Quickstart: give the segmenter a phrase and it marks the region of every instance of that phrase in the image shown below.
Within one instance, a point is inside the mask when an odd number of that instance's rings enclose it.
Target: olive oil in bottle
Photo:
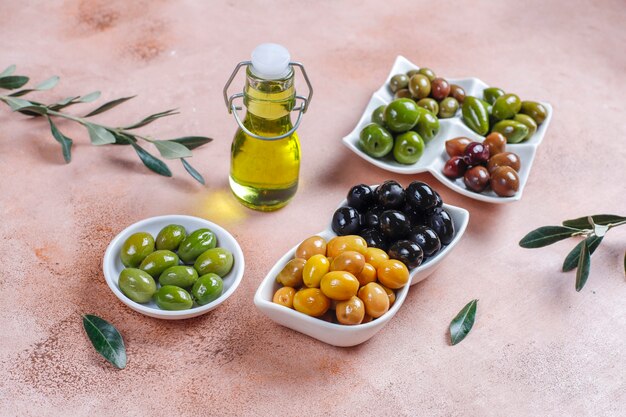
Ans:
[[[270,211],[283,207],[291,200],[297,191],[300,165],[300,145],[296,130],[312,94],[307,98],[296,96],[294,66],[303,67],[299,64],[290,62],[289,52],[283,47],[275,44],[262,44],[256,48],[252,55],[252,61],[239,63],[224,90],[225,99],[230,111],[234,114],[239,126],[233,141],[231,151],[231,164],[229,181],[232,192],[242,204],[255,210]],[[246,80],[243,93],[237,94],[228,99],[227,90],[240,66],[246,66]],[[238,109],[232,101],[241,97],[246,108],[245,118],[241,120],[237,114]],[[300,111],[295,126],[291,122],[291,113],[294,110]],[[296,109],[297,98],[304,102]]]

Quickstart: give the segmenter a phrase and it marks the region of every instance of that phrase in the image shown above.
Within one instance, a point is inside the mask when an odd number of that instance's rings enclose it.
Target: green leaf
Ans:
[[[159,174],[164,176],[171,177],[172,173],[171,172],[165,163],[152,155],[135,142],[131,142],[131,144],[135,150],[146,167],[155,172]]]
[[[178,114],[177,109],[170,109],[159,113],[153,114],[134,124],[127,126],[122,129],[129,130],[138,128],[142,127],[151,123],[155,120],[159,118],[166,117],[171,115]]]
[[[586,240],[584,240],[580,252],[577,270],[576,277],[576,291],[580,291],[586,283],[589,275],[590,269],[590,253],[588,249]]]
[[[0,88],[5,89],[11,90],[19,88],[26,84],[29,80],[29,78],[24,76],[5,76],[0,78]]]
[[[87,127],[92,145],[102,145],[114,143],[116,140],[114,135],[102,126],[90,123],[83,124]]]
[[[24,108],[28,107],[33,106],[33,103],[27,100],[22,99],[18,98],[8,97],[8,96],[3,98],[4,101],[10,106],[13,111],[17,111]]]
[[[602,241],[603,237],[594,235],[588,237],[583,241],[579,242],[574,248],[566,257],[563,264],[562,268],[563,272],[571,271],[576,268],[579,261],[582,245],[585,240],[590,254],[591,256],[599,246]]]
[[[48,113],[48,109],[44,106],[38,105],[33,105],[31,106],[22,107],[17,111],[20,113],[31,116],[38,116],[45,115]]]
[[[184,167],[189,174],[200,183],[205,186],[205,182],[204,179],[201,174],[190,165],[185,159],[181,158],[181,161]]]
[[[450,323],[450,330],[451,344],[455,345],[462,341],[472,329],[475,319],[477,304],[478,300],[474,299],[465,306]]]
[[[11,75],[16,69],[16,65],[13,64],[8,67],[0,73],[0,78]]]
[[[530,232],[520,240],[519,245],[524,248],[536,248],[543,247],[572,236],[575,233],[579,231],[573,228],[560,226],[544,226]]]
[[[108,322],[95,315],[83,315],[83,326],[87,335],[97,352],[102,355],[105,359],[119,369],[125,368],[127,362],[126,351],[123,339],[121,335],[115,327]]]
[[[62,148],[62,152],[66,163],[69,163],[71,160],[71,149],[73,142],[70,138],[63,135],[58,129],[50,117],[47,117],[48,122],[49,122],[52,134],[55,139],[61,144]]]
[[[57,76],[52,76],[52,77],[40,83],[34,87],[35,90],[42,91],[48,90],[54,88],[58,83],[60,78]]]
[[[100,91],[96,91],[92,92],[87,94],[87,95],[80,97],[80,98],[79,102],[84,103],[88,103],[94,101],[100,97],[101,93]]]
[[[186,137],[182,137],[169,140],[175,142],[182,144],[187,148],[191,150],[201,146],[210,142],[213,140],[212,138],[200,136],[188,136]]]
[[[89,117],[102,113],[119,105],[137,96],[128,96],[130,97],[125,97],[113,100],[106,103],[97,108],[84,116],[85,117]]]
[[[165,140],[155,140],[153,143],[156,147],[161,155],[163,157],[167,159],[176,159],[180,158],[191,157],[192,155],[190,150],[184,146],[178,143]]]
[[[616,215],[606,214],[600,214],[591,216],[593,220],[596,225],[605,225],[622,222],[626,221],[626,217]],[[579,229],[589,229],[593,228],[589,221],[588,216],[584,216],[586,217],[582,217],[570,220],[563,221],[563,225],[569,227]]]

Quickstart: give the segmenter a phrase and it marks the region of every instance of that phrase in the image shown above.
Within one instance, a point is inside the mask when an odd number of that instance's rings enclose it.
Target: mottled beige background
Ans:
[[[104,100],[132,94],[140,96],[99,120],[128,123],[148,114],[178,106],[184,114],[157,122],[144,131],[166,137],[203,133],[216,140],[196,153],[192,161],[207,179],[207,187],[198,186],[175,164],[173,180],[148,173],[129,147],[91,147],[83,130],[62,122],[58,124],[76,143],[73,162],[67,167],[43,120],[33,121],[0,108],[0,414],[44,416],[171,415],[250,416],[254,415],[551,416],[626,416],[626,283],[622,269],[626,230],[612,230],[594,257],[589,283],[580,294],[574,291],[574,273],[561,274],[560,265],[574,241],[535,251],[519,249],[517,242],[530,229],[573,217],[601,212],[626,214],[625,80],[626,4],[623,0],[605,1],[265,1],[2,1],[0,5],[0,67],[14,63],[37,82],[57,73],[63,81],[53,92],[38,95],[48,101],[101,88]],[[429,279],[413,288],[404,306],[388,326],[372,340],[354,349],[334,348],[274,324],[255,310],[252,300],[255,289],[279,255],[300,240],[324,228],[338,202],[355,182],[376,183],[389,177],[407,184],[416,178],[431,183],[449,203],[469,208],[472,217],[466,236],[443,267]],[[449,77],[475,76],[527,98],[550,101],[555,109],[553,121],[536,158],[522,201],[502,207],[476,202],[449,191],[428,174],[400,177],[372,167],[344,148],[339,139],[352,129],[372,92],[381,85],[397,53]],[[168,213],[198,214],[224,225],[238,237],[246,256],[247,270],[241,287],[219,310],[197,319],[171,323],[147,318],[124,307],[107,288],[99,265],[108,240],[129,224],[143,218]],[[220,92],[235,63],[248,57],[255,44],[265,41],[281,42],[306,66],[317,91],[301,129],[303,156],[301,188],[291,205],[271,215],[251,212],[235,204],[227,189],[229,146],[236,125],[225,109]],[[116,371],[94,352],[81,328],[81,313],[95,313],[114,323],[126,338],[129,360],[126,370]],[[460,308],[472,298],[480,298],[475,329],[459,346],[448,347],[447,325]]]

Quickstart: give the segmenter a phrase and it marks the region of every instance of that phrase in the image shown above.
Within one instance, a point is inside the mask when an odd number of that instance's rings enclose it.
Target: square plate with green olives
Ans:
[[[272,320],[281,325],[292,329],[331,345],[343,347],[358,345],[368,340],[381,330],[398,311],[405,300],[411,286],[423,280],[433,273],[459,242],[465,231],[469,221],[469,212],[462,208],[443,204],[443,208],[448,212],[455,228],[455,232],[453,240],[435,255],[429,258],[420,265],[410,270],[408,284],[397,290],[395,294],[395,301],[391,306],[388,311],[378,318],[369,322],[355,325],[344,325],[330,322],[304,314],[288,307],[273,302],[273,298],[277,291],[281,287],[276,278],[286,265],[293,259],[300,244],[295,246],[281,257],[271,269],[259,286],[255,294],[254,301],[256,307]],[[337,236],[330,224],[325,230],[317,234],[327,241]],[[347,205],[346,199],[337,207],[343,207]]]
[[[491,88],[484,82],[476,78],[446,79],[449,84],[461,87],[466,97],[471,96],[473,101],[483,103],[489,118],[486,126],[475,126],[471,128],[465,123],[461,106],[451,117],[438,119],[438,125],[422,128],[419,123],[406,133],[415,131],[423,138],[421,146],[417,146],[421,156],[404,160],[396,154],[395,145],[402,134],[395,134],[394,149],[379,157],[374,150],[365,148],[361,136],[366,127],[374,123],[380,124],[375,115],[376,111],[394,101],[394,94],[390,88],[390,82],[394,76],[421,69],[402,56],[398,56],[385,82],[373,95],[353,131],[342,139],[344,144],[363,159],[380,168],[400,174],[413,174],[429,172],[445,185],[451,189],[470,198],[491,203],[505,203],[520,200],[530,172],[537,148],[543,139],[552,117],[552,106],[544,102],[532,102],[541,108],[544,112],[539,119],[538,126],[526,130],[527,134],[524,139],[516,143],[510,142],[520,140],[516,137],[511,137],[505,151],[517,154],[521,163],[521,167],[518,172],[519,186],[515,194],[507,197],[499,196],[488,187],[484,192],[474,192],[467,188],[462,178],[453,179],[446,176],[442,172],[448,158],[445,147],[446,140],[461,137],[466,137],[478,142],[483,142],[490,125],[493,130],[498,123],[491,115],[499,94],[504,96],[501,101],[510,95],[497,88]],[[492,105],[481,99],[474,99],[474,97],[485,98],[494,101]],[[519,124],[513,120],[503,120],[504,124]],[[424,108],[419,108],[419,112],[424,112]],[[374,145],[381,146],[377,140]],[[519,117],[530,118],[520,114]]]
[[[243,253],[235,238],[223,228],[216,224],[201,218],[183,215],[166,215],[145,219],[128,226],[111,241],[104,254],[103,269],[106,282],[117,298],[132,309],[150,317],[169,320],[185,319],[202,315],[216,308],[235,292],[242,279],[245,266]],[[133,237],[138,237],[142,243],[132,244]]]

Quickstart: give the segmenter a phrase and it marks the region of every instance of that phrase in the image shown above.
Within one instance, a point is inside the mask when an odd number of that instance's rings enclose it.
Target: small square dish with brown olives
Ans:
[[[356,185],[349,190],[347,197],[336,210],[327,229],[304,240],[285,254],[273,267],[257,289],[254,300],[256,306],[275,322],[335,346],[351,346],[362,343],[372,337],[395,315],[405,299],[410,286],[426,278],[435,270],[461,239],[469,221],[469,213],[461,208],[444,204],[439,194],[427,184],[415,180],[405,188],[391,179],[378,186]]]
[[[404,174],[429,172],[451,189],[472,198],[492,203],[504,203],[520,200],[537,148],[543,139],[552,116],[552,107],[549,103],[523,100],[517,95],[488,85],[476,78],[442,78],[429,68],[420,68],[403,57],[398,56],[386,81],[374,94],[353,131],[343,138],[343,143],[355,153],[372,164],[389,171]],[[498,134],[505,138],[508,152],[515,153],[521,163],[521,170],[514,173],[509,169],[501,169],[496,176],[495,184],[505,184],[507,189],[499,193],[489,186],[482,188],[483,182],[489,184],[491,175],[485,176],[485,170],[479,167],[474,169],[469,157],[465,163],[476,186],[469,186],[463,181],[442,173],[447,160],[445,156],[445,144],[450,138],[467,137],[480,143],[490,134]]]

